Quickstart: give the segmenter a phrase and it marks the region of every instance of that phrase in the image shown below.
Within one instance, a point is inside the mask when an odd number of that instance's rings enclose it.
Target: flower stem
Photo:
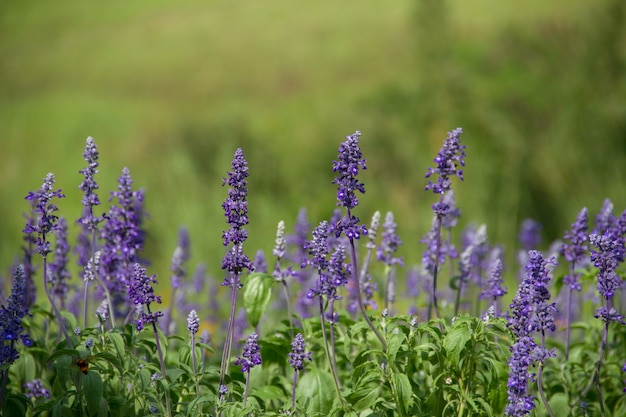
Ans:
[[[537,385],[539,394],[545,406],[548,413],[551,417],[556,417],[548,402],[545,396],[543,389],[543,379],[542,381],[543,373],[544,363],[542,359],[538,365],[537,378]],[[541,348],[545,351],[545,333],[542,329],[541,336]]]
[[[45,293],[50,303],[56,320],[65,338],[70,349],[74,348],[73,344],[65,326],[63,317],[58,310],[56,306],[48,288],[47,267],[47,259],[44,255],[43,260],[43,265],[44,287]]]
[[[387,347],[386,343],[383,337],[380,333],[376,328],[368,316],[364,307],[362,297],[360,285],[358,275],[358,269],[354,239],[350,238],[349,241],[350,241],[351,257],[352,269],[351,273],[353,281],[355,282],[357,295],[357,299],[360,311],[363,317],[368,325],[372,330],[380,342],[382,346],[384,351],[386,351]]]
[[[156,322],[152,321],[152,325],[154,333],[156,345],[160,366],[163,380],[166,380],[166,371],[164,359],[159,337]],[[171,403],[169,394],[169,390],[166,390],[165,393],[167,415],[171,417],[172,416],[171,407]],[[149,305],[146,305],[146,309],[150,315],[151,313]]]
[[[324,310],[323,301],[322,297],[320,295],[320,313],[321,327],[324,343],[326,353],[329,364],[333,378],[337,395],[340,402],[343,406],[343,399],[341,395],[340,389],[340,385],[336,369],[333,365],[333,360],[332,360],[325,326]]]
[[[237,291],[239,284],[239,276],[235,274],[232,278],[231,286],[232,286],[230,313],[223,353],[222,356],[222,360],[220,370],[220,387],[224,385],[226,372],[228,365],[230,361],[232,342],[234,335],[234,324],[236,312]],[[220,399],[222,398],[222,394],[220,394]]]

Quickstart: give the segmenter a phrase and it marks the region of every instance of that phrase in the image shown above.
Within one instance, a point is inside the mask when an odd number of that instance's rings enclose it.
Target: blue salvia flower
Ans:
[[[572,264],[572,267],[569,274],[564,277],[564,283],[568,285],[572,290],[581,291],[581,284],[579,281],[579,276],[574,271],[577,266],[581,266],[587,257],[587,245],[588,237],[587,233],[588,227],[588,209],[583,207],[577,216],[576,221],[572,224],[572,228],[565,233],[564,239],[565,241],[562,247],[562,253],[566,260]]]
[[[48,281],[51,287],[53,295],[59,300],[61,308],[65,308],[66,302],[66,297],[69,290],[67,282],[71,275],[67,269],[68,261],[69,245],[67,239],[68,226],[65,218],[61,216],[58,220],[56,229],[54,233],[56,238],[56,243],[54,253],[54,258],[48,265],[49,274]]]
[[[442,228],[446,229],[450,229],[456,226],[458,222],[458,219],[461,215],[461,211],[456,206],[456,201],[455,197],[454,190],[451,189],[444,193],[443,202],[448,208],[442,220]]]
[[[542,228],[540,223],[535,220],[531,219],[525,219],[521,225],[519,234],[518,239],[524,251],[527,252],[533,249],[537,249],[541,242],[541,232]]]
[[[432,219],[431,230],[419,241],[426,246],[422,256],[422,267],[432,275],[434,274],[435,268],[440,269],[445,262],[446,258],[454,259],[458,257],[458,254],[456,249],[452,243],[445,240],[441,240],[440,229],[438,233],[438,218],[436,214]]]
[[[35,192],[29,192],[25,200],[35,201],[35,212],[38,220],[33,224],[28,224],[24,231],[25,234],[37,233],[36,246],[37,252],[45,258],[52,250],[50,243],[47,239],[50,235],[57,227],[56,222],[58,218],[54,213],[59,209],[52,201],[53,198],[62,198],[66,196],[59,190],[54,190],[54,185],[55,179],[53,174],[49,173],[44,179],[40,190]]]
[[[94,216],[94,208],[101,204],[100,200],[96,192],[100,188],[95,180],[95,176],[98,172],[98,164],[99,153],[93,137],[88,137],[83,155],[84,158],[87,163],[87,167],[78,172],[85,177],[78,188],[84,193],[81,202],[83,206],[83,212],[78,222],[80,226],[80,232],[77,239],[77,244],[74,250],[78,255],[78,265],[84,269],[89,261],[93,253],[96,249],[93,242],[98,225],[103,219],[101,216]],[[81,269],[79,273],[82,278],[83,274]]]
[[[188,316],[187,321],[187,328],[191,334],[195,334],[194,335],[198,332],[199,328],[199,319],[197,314],[195,310],[191,310]]]
[[[361,150],[359,144],[360,131],[356,131],[355,133],[347,137],[345,141],[340,144],[338,151],[338,159],[333,161],[333,172],[335,172],[335,178],[332,183],[338,185],[337,198],[337,205],[346,208],[346,215],[342,217],[339,221],[332,223],[333,230],[337,238],[343,233],[348,239],[359,239],[361,235],[367,235],[367,229],[365,225],[360,223],[360,219],[350,214],[352,209],[358,205],[358,198],[355,192],[365,193],[365,185],[356,178],[360,169],[366,170],[366,160],[362,156]]]
[[[610,199],[606,198],[603,203],[602,207],[600,211],[596,216],[595,226],[591,234],[601,235],[606,233],[615,227],[616,219],[613,214],[614,206]]]
[[[463,177],[463,170],[459,167],[464,167],[465,163],[464,159],[466,156],[465,150],[466,146],[460,144],[460,135],[463,133],[460,127],[449,132],[437,156],[433,161],[437,166],[434,168],[428,168],[426,178],[430,178],[434,174],[437,178],[436,182],[429,180],[426,190],[431,190],[436,194],[442,194],[451,189],[451,177],[458,176],[462,181]],[[448,209],[443,212],[448,212]]]
[[[388,266],[397,265],[404,266],[403,257],[393,257],[394,254],[402,243],[396,232],[397,226],[392,212],[387,212],[383,225],[383,230],[381,233],[382,240],[380,245],[377,249],[377,257],[378,261],[381,261]]]
[[[600,318],[607,323],[615,321],[624,324],[623,316],[616,311],[610,304],[616,292],[621,284],[621,280],[615,271],[620,261],[620,257],[623,257],[623,241],[609,234],[602,235],[592,234],[589,237],[590,244],[596,249],[591,248],[591,260],[598,269],[597,284],[596,288],[598,292],[605,300],[605,304],[596,310],[595,318]]]
[[[254,271],[263,273],[267,273],[268,269],[267,262],[265,254],[263,250],[260,249],[256,251],[255,257],[253,263],[253,269]]]
[[[172,288],[180,288],[181,282],[187,275],[185,264],[188,260],[190,256],[190,239],[188,230],[184,227],[179,228],[178,243],[174,251],[172,256],[170,269],[172,272],[171,280]]]
[[[26,285],[23,265],[18,265],[13,272],[13,277],[11,294],[8,298],[6,307],[3,305],[0,311],[0,368],[4,373],[8,366],[12,363],[19,357],[19,353],[15,346],[20,339],[25,346],[31,346],[32,342],[28,334],[24,334],[24,329],[22,323],[22,319],[28,314],[28,310],[26,306]]]
[[[296,371],[302,371],[304,368],[306,360],[312,361],[311,356],[312,352],[306,352],[306,346],[304,338],[302,334],[298,333],[291,344],[292,348],[292,352],[288,353],[289,359],[289,363],[292,368]]]
[[[554,265],[553,260],[546,260],[538,250],[530,250],[528,254],[528,263],[526,267],[526,275],[510,305],[510,313],[507,319],[507,326],[513,333],[515,337],[515,342],[511,347],[511,356],[509,360],[510,373],[508,383],[508,404],[505,411],[508,416],[525,416],[534,408],[533,397],[528,394],[529,367],[534,363],[543,361],[554,354],[542,347],[537,346],[532,337],[533,332],[539,332],[543,335],[547,331],[555,331],[554,316],[557,311],[554,303],[549,303],[550,295],[548,287],[551,275],[547,265]]]
[[[124,168],[118,180],[118,190],[112,192],[109,201],[116,199],[118,205],[112,205],[100,234],[104,241],[101,251],[100,265],[109,288],[113,293],[124,294],[133,273],[133,264],[139,260],[138,254],[143,248],[145,233],[141,228],[143,216],[141,205],[143,201],[143,193],[139,191],[134,191],[132,187],[133,182],[128,168]]]
[[[50,399],[50,394],[49,390],[44,387],[43,383],[40,379],[36,379],[31,381],[26,382],[23,386],[26,395],[34,401],[39,398],[43,398]]]
[[[260,348],[258,344],[258,337],[256,333],[252,333],[247,339],[243,352],[242,356],[237,358],[234,364],[237,366],[241,366],[242,373],[246,373],[250,371],[254,367],[262,364],[262,360],[260,352]]]
[[[227,271],[228,275],[225,279],[222,285],[232,287],[235,283],[240,286],[239,276],[244,269],[253,270],[253,265],[248,257],[243,251],[243,244],[248,235],[248,231],[244,227],[249,223],[247,207],[247,185],[248,169],[247,162],[241,148],[237,148],[232,163],[232,171],[228,171],[228,178],[224,178],[222,185],[229,185],[228,197],[222,204],[227,222],[230,226],[228,230],[223,232],[224,247],[232,243],[232,248],[226,254],[222,262],[222,269]]]
[[[504,281],[502,276],[503,268],[502,260],[498,257],[493,263],[489,275],[487,279],[487,284],[483,290],[480,295],[481,299],[486,299],[491,300],[495,302],[507,293],[507,289],[502,286]]]
[[[137,307],[142,306],[145,308],[139,310],[139,316],[135,322],[137,330],[140,331],[144,328],[146,324],[156,324],[159,317],[163,316],[163,312],[151,312],[150,308],[150,304],[155,302],[161,305],[161,297],[154,294],[153,284],[157,284],[155,277],[157,275],[148,276],[145,269],[138,263],[133,264],[133,273],[129,282],[128,289],[129,300]]]

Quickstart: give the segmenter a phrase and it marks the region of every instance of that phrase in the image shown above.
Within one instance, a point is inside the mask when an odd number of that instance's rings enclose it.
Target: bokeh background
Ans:
[[[331,165],[341,141],[356,130],[362,130],[361,145],[369,167],[361,176],[368,189],[355,213],[368,223],[374,210],[394,211],[404,245],[401,253],[409,264],[420,262],[423,248],[418,242],[431,225],[433,194],[425,191],[425,174],[449,130],[461,126],[467,150],[465,181],[455,183],[457,203],[463,215],[457,232],[470,223],[487,224],[490,244],[503,243],[512,263],[520,222],[527,217],[542,222],[544,248],[562,235],[585,205],[594,219],[605,197],[611,198],[619,215],[626,205],[626,3],[622,0],[531,0],[507,3],[499,0],[289,1],[212,0],[80,2],[1,2],[0,9],[0,265],[3,277],[20,250],[27,191],[39,188],[45,174],[52,171],[67,197],[59,203],[60,213],[72,221],[80,215],[82,153],[87,136],[93,136],[100,149],[100,198],[106,200],[124,166],[129,167],[137,188],[145,188],[148,238],[145,253],[162,283],[168,283],[169,263],[180,225],[190,228],[193,264],[204,260],[213,274],[221,276],[221,233],[226,226],[221,207],[227,191],[220,186],[236,148],[243,147],[250,166],[250,237],[246,247],[252,257],[258,248],[271,255],[277,222],[283,219],[291,232],[299,208],[306,207],[312,224],[329,217],[336,204]]]

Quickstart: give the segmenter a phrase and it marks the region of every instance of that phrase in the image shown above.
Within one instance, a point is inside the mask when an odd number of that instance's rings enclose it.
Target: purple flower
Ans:
[[[173,253],[171,261],[171,267],[170,269],[173,273],[171,277],[172,287],[175,288],[179,288],[181,284],[181,280],[185,278],[187,274],[184,264],[189,258],[190,254],[189,252],[190,242],[189,233],[187,229],[182,226],[179,230],[178,239],[178,244]]]
[[[242,284],[237,279],[244,269],[253,270],[253,266],[249,258],[243,251],[243,244],[248,235],[248,231],[243,228],[249,221],[247,213],[247,187],[248,167],[242,149],[238,148],[235,153],[231,166],[233,170],[228,172],[228,178],[224,178],[222,185],[229,185],[228,197],[222,205],[227,222],[230,226],[228,230],[223,233],[224,246],[233,244],[232,248],[226,253],[222,263],[222,269],[228,271],[228,275],[225,279],[222,285],[227,286],[233,286],[236,280],[239,287]]]
[[[614,206],[610,199],[606,198],[600,211],[596,217],[595,227],[591,234],[596,234],[601,235],[606,233],[610,230],[614,228],[616,223],[616,219],[613,214]]]
[[[435,268],[440,269],[445,262],[446,257],[453,259],[458,257],[458,254],[453,244],[445,240],[441,240],[437,224],[437,214],[433,219],[431,228],[427,234],[419,241],[427,246],[426,247],[422,256],[422,267],[432,275],[434,272]]]
[[[59,208],[51,202],[54,197],[59,198],[66,197],[60,190],[54,190],[54,175],[50,172],[43,180],[42,186],[40,190],[35,192],[29,192],[25,199],[34,202],[34,210],[37,216],[37,221],[33,224],[28,224],[24,231],[25,234],[37,233],[36,246],[37,252],[44,257],[51,252],[50,243],[47,239],[51,232],[57,229],[56,222],[58,217],[54,214]]]
[[[101,235],[104,241],[101,251],[100,264],[103,274],[111,291],[119,294],[123,294],[133,272],[133,264],[139,260],[138,254],[143,248],[145,232],[141,229],[143,216],[141,208],[143,200],[143,193],[139,191],[133,191],[132,186],[133,182],[128,168],[124,168],[118,180],[118,190],[111,193],[109,200],[117,199],[117,205],[112,205],[106,217],[106,221],[101,231]]]
[[[32,344],[28,334],[23,334],[24,330],[22,323],[22,319],[28,314],[28,310],[26,306],[26,285],[23,265],[18,265],[15,269],[13,273],[12,289],[11,294],[8,298],[6,307],[3,305],[0,311],[0,368],[4,369],[19,357],[19,353],[14,345],[20,340],[26,346],[31,346]]]
[[[494,262],[491,270],[489,275],[487,279],[487,285],[480,294],[480,298],[483,299],[498,300],[496,299],[504,296],[507,292],[506,288],[503,287],[503,277],[502,279],[503,265],[501,259],[497,258]]]
[[[50,398],[50,394],[49,390],[45,388],[42,381],[38,379],[34,379],[36,380],[29,381],[24,384],[23,387],[25,390],[25,394],[33,400],[40,398],[44,398],[48,399]]]
[[[138,331],[141,331],[146,324],[156,323],[159,317],[163,316],[163,312],[156,312],[154,313],[150,311],[150,304],[154,302],[161,304],[161,296],[155,296],[153,285],[157,283],[154,275],[147,277],[146,269],[136,262],[133,266],[133,273],[129,282],[128,293],[130,301],[137,307],[144,306],[139,310],[139,317],[135,322]]]
[[[267,273],[267,262],[264,251],[260,249],[256,252],[253,264],[253,270],[257,272]]]
[[[74,252],[78,254],[78,265],[85,268],[91,256],[92,252],[97,249],[93,247],[93,235],[92,235],[103,218],[95,216],[93,212],[94,207],[101,204],[96,191],[99,187],[94,178],[98,171],[98,159],[99,155],[97,147],[92,137],[88,137],[83,155],[84,158],[87,163],[87,167],[78,172],[85,176],[79,187],[83,193],[83,197],[81,201],[83,208],[83,212],[81,217],[78,221],[80,227],[80,231]],[[84,271],[80,271],[81,277]]]
[[[442,194],[451,189],[451,177],[457,176],[463,181],[463,171],[458,168],[466,165],[464,159],[466,156],[465,150],[466,146],[460,144],[460,136],[463,131],[460,127],[449,132],[447,137],[444,141],[443,145],[434,161],[437,167],[427,169],[426,178],[437,175],[437,182],[433,183],[430,179],[425,189],[428,190],[432,189],[435,194]]]
[[[52,288],[52,292],[60,301],[61,308],[65,308],[65,301],[68,291],[67,280],[72,277],[67,268],[68,261],[69,245],[67,239],[67,234],[68,230],[67,223],[63,216],[58,219],[57,227],[55,231],[56,243],[54,254],[54,260],[48,264],[49,275],[48,276],[48,282]]]
[[[313,239],[305,246],[309,250],[310,258],[304,266],[309,265],[318,272],[318,277],[315,283],[315,287],[311,289],[308,294],[308,298],[312,299],[318,296],[323,296],[332,299],[339,299],[337,292],[337,287],[346,284],[348,279],[348,274],[343,263],[345,259],[345,245],[338,245],[335,249],[329,261],[327,257],[331,250],[327,240],[329,227],[327,221],[323,221],[313,230]]]
[[[187,321],[187,329],[191,332],[189,333],[195,334],[198,332],[199,328],[199,319],[197,314],[195,310],[191,310],[188,316]]]
[[[361,235],[367,235],[367,227],[363,224],[359,224],[360,220],[356,217],[350,214],[351,209],[358,205],[358,200],[356,192],[365,193],[365,189],[364,184],[357,179],[359,168],[364,170],[367,168],[359,146],[360,131],[356,131],[355,133],[347,137],[346,141],[342,142],[338,150],[338,159],[333,161],[333,172],[335,172],[335,178],[332,183],[338,185],[337,198],[337,205],[347,208],[347,214],[338,221],[332,225],[336,237],[339,237],[342,233],[350,239],[359,239]]]
[[[536,248],[540,245],[541,241],[541,224],[533,219],[526,219],[522,222],[519,234],[518,239],[524,251],[528,251]]]
[[[510,370],[507,386],[508,399],[508,403],[505,409],[506,416],[519,417],[528,415],[535,406],[534,401],[534,396],[528,394],[528,386],[530,377],[529,368],[532,362],[532,351],[536,346],[532,338],[528,336],[522,336],[515,344],[511,346],[511,355],[508,362]]]
[[[601,296],[607,300],[613,297],[621,282],[620,278],[615,272],[618,265],[618,250],[620,242],[607,234],[603,235],[591,234],[589,238],[591,245],[596,249],[591,249],[591,260],[598,269],[598,278],[597,289]]]
[[[444,194],[442,203],[448,208],[445,210],[445,214],[442,220],[442,228],[447,229],[451,229],[457,225],[458,219],[461,215],[460,209],[456,208],[456,201],[455,197],[454,190],[450,189]]]
[[[311,354],[313,352],[306,352],[306,346],[304,338],[301,333],[298,333],[292,343],[292,352],[288,353],[289,359],[289,364],[293,367],[295,371],[300,371],[304,369],[306,359],[307,360],[312,361]]]
[[[247,373],[254,367],[262,364],[262,360],[260,352],[260,348],[258,344],[258,337],[256,333],[252,333],[248,338],[246,342],[242,356],[237,358],[234,364],[237,366],[241,366],[242,373]]]
[[[510,306],[510,312],[507,318],[507,325],[514,335],[516,340],[511,347],[511,356],[509,360],[510,371],[508,386],[508,404],[505,411],[508,416],[525,416],[534,408],[533,397],[528,394],[528,380],[533,377],[529,372],[530,365],[536,362],[544,361],[548,357],[554,356],[554,353],[536,345],[532,337],[532,332],[539,332],[543,334],[547,331],[555,331],[554,317],[557,312],[555,303],[549,303],[550,295],[548,287],[550,279],[550,271],[547,265],[555,265],[552,259],[546,260],[538,250],[530,250],[528,254],[528,262],[526,266],[526,276],[520,285],[516,294]]]
[[[581,284],[578,279],[578,274],[573,272],[576,266],[580,266],[586,259],[587,249],[588,209],[584,207],[579,213],[575,221],[572,225],[571,230],[566,232],[564,238],[565,242],[562,247],[561,251],[566,260],[572,264],[572,271],[564,277],[564,283],[569,285],[572,290],[581,291]]]
[[[404,264],[402,257],[394,257],[393,255],[398,249],[402,242],[396,233],[397,224],[395,223],[393,213],[391,212],[387,212],[383,226],[383,230],[381,234],[382,240],[380,247],[377,250],[377,260],[384,262],[387,266],[398,265],[403,266]]]

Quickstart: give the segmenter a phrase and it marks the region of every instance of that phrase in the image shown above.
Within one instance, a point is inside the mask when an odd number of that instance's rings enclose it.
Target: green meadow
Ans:
[[[3,2],[0,7],[0,275],[6,278],[9,266],[20,253],[27,191],[38,189],[44,176],[51,171],[67,197],[58,206],[70,224],[80,215],[82,153],[87,136],[94,136],[100,152],[99,194],[104,203],[124,167],[129,168],[137,188],[146,189],[147,231],[146,257],[155,261],[147,270],[157,274],[161,284],[168,284],[169,264],[179,226],[190,228],[193,264],[206,260],[210,271],[221,279],[220,264],[224,251],[220,237],[226,226],[221,205],[227,194],[221,184],[236,148],[242,146],[250,167],[248,254],[262,248],[270,257],[278,220],[284,220],[289,234],[300,207],[305,207],[313,224],[329,217],[336,203],[331,164],[341,140],[356,130],[362,131],[361,144],[369,169],[361,174],[367,190],[355,214],[368,224],[373,212],[393,209],[404,245],[400,251],[409,264],[421,262],[422,246],[418,242],[431,226],[433,194],[425,191],[425,174],[448,131],[461,126],[468,152],[465,180],[454,187],[462,218],[457,233],[470,223],[487,225],[490,244],[501,243],[508,247],[509,272],[515,272],[513,251],[520,221],[531,217],[543,223],[543,250],[562,235],[583,205],[588,207],[593,220],[605,197],[612,198],[618,215],[626,206],[626,5],[622,0],[591,1],[577,0],[505,2],[495,0],[415,1],[175,1],[143,2]]]

